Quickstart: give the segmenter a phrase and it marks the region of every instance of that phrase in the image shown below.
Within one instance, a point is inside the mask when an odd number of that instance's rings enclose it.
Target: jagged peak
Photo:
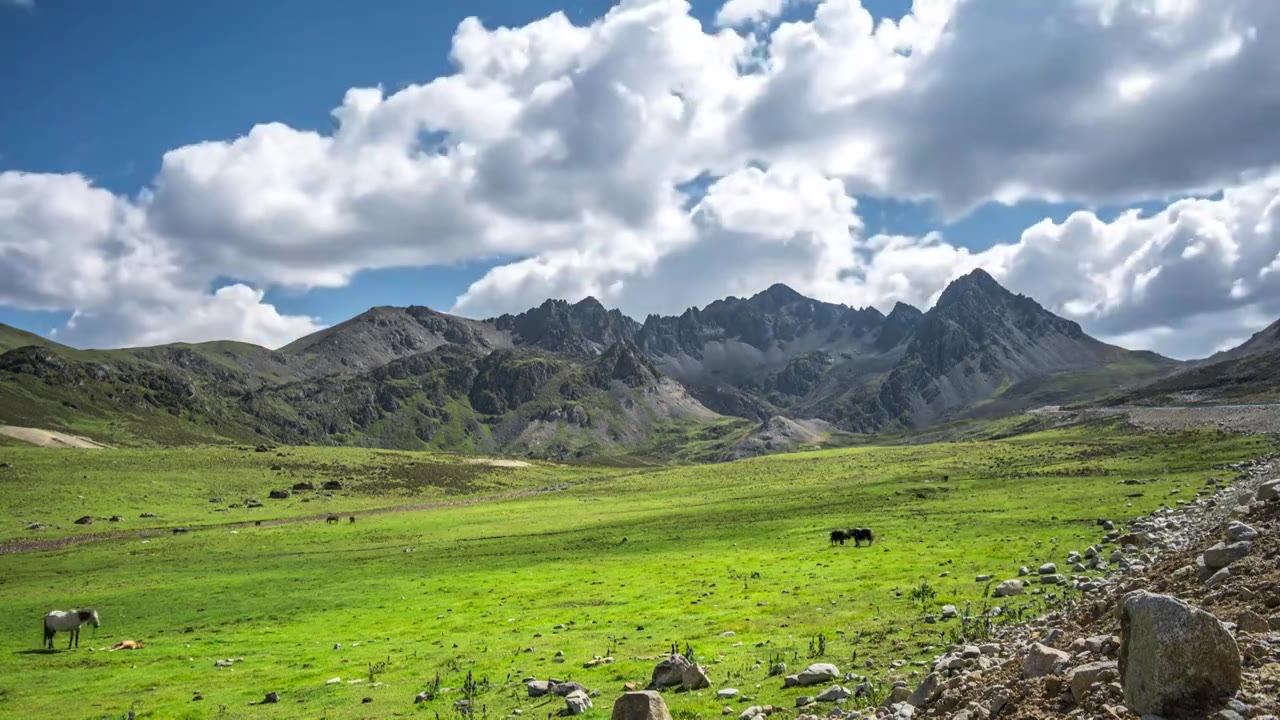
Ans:
[[[989,273],[979,267],[966,274],[954,280],[943,290],[936,305],[941,308],[958,301],[963,297],[975,295],[981,295],[991,297],[1007,298],[1015,296],[993,278]]]
[[[809,301],[810,299],[786,285],[782,283],[775,283],[764,290],[752,296],[749,300],[755,301],[760,300],[768,300],[771,304],[780,305]]]
[[[924,312],[910,304],[899,301],[895,303],[888,317],[895,318],[917,318],[923,316]]]

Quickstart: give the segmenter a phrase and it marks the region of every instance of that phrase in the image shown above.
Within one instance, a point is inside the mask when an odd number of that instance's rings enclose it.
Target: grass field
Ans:
[[[677,642],[710,668],[712,690],[666,694],[676,720],[721,714],[715,689],[734,686],[753,700],[730,703],[738,711],[755,702],[791,707],[799,693],[766,676],[769,661],[781,658],[794,671],[817,659],[817,636],[826,639],[823,659],[881,680],[912,675],[915,661],[953,640],[959,623],[923,623],[942,604],[971,602],[974,615],[990,604],[977,573],[1011,578],[1019,565],[1056,560],[1099,539],[1096,517],[1123,519],[1196,494],[1215,465],[1272,451],[1272,441],[1212,433],[1142,434],[1100,424],[986,442],[855,448],[769,457],[721,465],[635,470],[541,466],[482,482],[521,483],[591,479],[552,493],[429,511],[385,514],[334,527],[317,522],[98,542],[49,553],[0,555],[0,716],[30,718],[174,717],[305,718],[456,717],[455,702],[471,695],[476,717],[502,717],[518,708],[533,718],[560,710],[563,700],[526,698],[521,677],[573,679],[602,692],[588,718],[607,716],[625,681],[646,682],[655,660]],[[288,449],[292,456],[202,450],[126,455],[118,451],[27,450],[2,447],[0,459],[40,481],[0,485],[5,516],[39,517],[55,495],[27,484],[57,483],[56,497],[79,494],[109,513],[103,494],[122,499],[150,493],[149,501],[186,522],[211,522],[208,493],[261,492],[277,479],[259,463],[285,459],[312,466],[413,464],[417,456],[341,449]],[[52,608],[93,605],[104,621],[95,638],[87,628],[79,651],[38,652],[40,615]],[[854,525],[874,527],[879,539],[872,548],[829,547],[827,530]],[[341,501],[395,504],[438,487],[387,487],[385,494],[341,496]],[[89,652],[126,638],[143,641],[139,652]],[[923,580],[937,592],[921,606],[910,597]],[[413,696],[433,686],[438,675],[442,692],[417,706]],[[249,707],[269,690],[280,693],[280,704]],[[174,488],[204,482],[198,489],[155,490],[166,471]],[[595,655],[612,655],[617,663],[584,669]],[[1041,607],[1045,596],[1029,595],[1010,604]],[[268,504],[261,517],[304,510]],[[215,659],[242,658],[230,668],[215,668]],[[1152,480],[1138,487],[1119,483],[1129,478]]]

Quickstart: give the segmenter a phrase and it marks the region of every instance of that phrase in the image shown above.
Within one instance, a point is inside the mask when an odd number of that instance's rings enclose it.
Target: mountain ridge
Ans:
[[[1167,374],[1178,362],[1105,344],[1028,297],[1010,292],[982,269],[954,279],[926,312],[899,302],[889,312],[815,300],[779,282],[746,298],[727,297],[673,316],[649,315],[642,324],[590,297],[573,303],[553,298],[523,312],[474,321],[420,306],[374,308],[273,351],[244,343],[218,342],[87,352],[47,343],[38,349],[0,346],[0,399],[9,398],[31,418],[44,413],[70,429],[84,408],[56,382],[79,382],[100,422],[118,412],[149,428],[148,412],[182,418],[182,433],[209,437],[471,448],[503,452],[539,452],[537,444],[516,439],[534,426],[541,435],[571,438],[548,454],[625,450],[645,446],[661,423],[760,423],[766,449],[788,437],[812,439],[818,427],[844,433],[911,431],[993,410],[1017,412],[1047,397],[1074,401]],[[37,341],[38,336],[0,330],[0,340]],[[583,431],[615,417],[611,434]],[[408,398],[416,415],[400,412]],[[377,424],[406,423],[394,431]],[[584,412],[598,424],[581,424]]]

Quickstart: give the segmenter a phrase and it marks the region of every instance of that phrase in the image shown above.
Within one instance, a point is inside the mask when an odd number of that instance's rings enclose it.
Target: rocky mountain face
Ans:
[[[787,437],[810,444],[832,432],[873,432],[919,428],[993,408],[1014,413],[1037,402],[1081,399],[1169,372],[1174,361],[1103,344],[1029,298],[1008,292],[983,271],[976,271],[953,282],[927,313],[900,302],[888,313],[813,300],[779,284],[748,298],[729,297],[675,316],[649,316],[642,325],[590,298],[572,304],[553,299],[525,312],[481,321],[461,318],[421,307],[379,307],[274,351],[240,343],[211,343],[111,351],[83,351],[34,341],[17,331],[1,329],[0,386],[0,422],[70,428],[78,414],[107,420],[116,412],[128,415],[140,435],[154,437],[160,413],[181,419],[182,437],[224,437],[530,452],[556,456],[645,445],[663,423],[718,421],[720,415],[760,422],[748,452],[785,446]]]

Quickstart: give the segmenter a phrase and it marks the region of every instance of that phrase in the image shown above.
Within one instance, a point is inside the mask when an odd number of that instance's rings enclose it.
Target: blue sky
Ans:
[[[1279,5],[1198,0],[1148,13],[1124,4],[1104,19],[1082,0],[1052,0],[1043,5],[863,0],[870,24],[855,0],[691,0],[632,0],[606,20],[611,0],[308,2],[177,3],[145,0],[117,3],[0,0],[0,321],[85,346],[235,337],[272,346],[380,304],[422,304],[475,316],[520,310],[545,298],[593,295],[639,318],[785,282],[821,299],[887,308],[900,299],[926,308],[950,279],[978,266],[1105,339],[1182,356],[1203,354],[1240,339],[1280,312],[1280,236],[1265,219],[1278,186],[1280,99],[1257,80],[1280,74]],[[441,171],[422,151],[425,136],[443,141],[450,168]],[[661,126],[673,100],[684,105],[684,125]],[[669,190],[707,191],[669,207]],[[451,59],[457,32],[471,65]],[[382,87],[382,96],[347,96],[349,89]],[[699,217],[669,215],[702,200]],[[564,11],[573,27],[540,19]],[[486,28],[458,29],[472,15]]]
[[[390,91],[452,72],[449,43],[460,20],[479,16],[487,26],[519,26],[559,10],[581,24],[603,15],[614,3],[609,0],[468,0],[464,2],[389,0],[370,5],[332,0],[232,1],[218,4],[141,0],[111,4],[40,0],[32,12],[14,8],[0,15],[0,66],[19,70],[0,74],[0,96],[22,100],[0,114],[0,170],[86,174],[102,187],[132,196],[153,180],[164,152],[189,143],[236,137],[258,122],[279,121],[300,129],[333,130],[331,111],[348,88],[381,85]],[[404,268],[360,273],[348,287],[305,291],[274,289],[266,297],[284,312],[312,315],[333,324],[373,306],[419,304],[447,310],[470,283],[495,264],[481,261],[456,267]],[[1049,212],[1064,218],[1067,208],[1047,206],[1014,213],[982,213],[952,228],[958,241],[980,247],[994,237],[1014,238],[1023,226]],[[932,212],[914,203],[898,204],[863,197],[868,219],[877,230],[913,233],[940,227]],[[0,321],[43,334],[64,322],[69,312],[31,312],[0,306]],[[910,8],[910,0],[881,0],[865,4],[876,17],[900,17]],[[696,15],[710,26],[720,2],[697,0],[691,4]]]

